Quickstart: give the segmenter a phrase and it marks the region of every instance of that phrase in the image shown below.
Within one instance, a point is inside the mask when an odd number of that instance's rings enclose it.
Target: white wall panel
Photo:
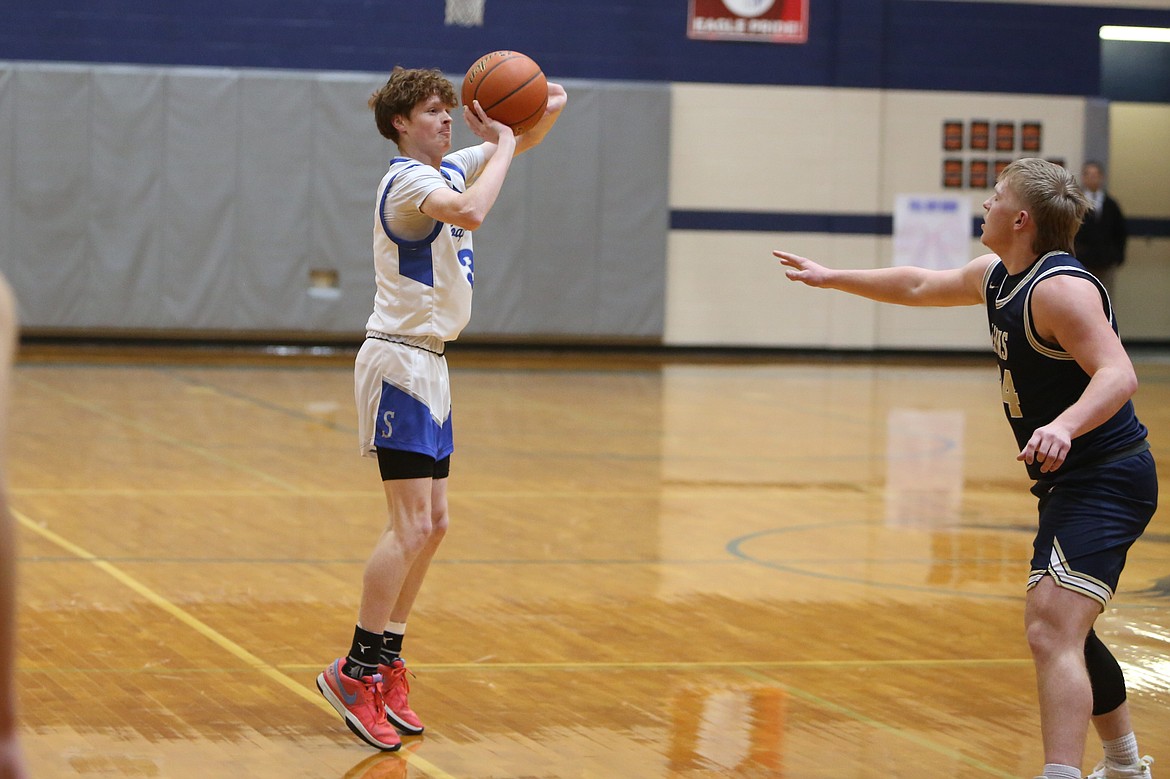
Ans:
[[[954,192],[942,188],[942,161],[946,157],[996,159],[1013,159],[1025,156],[1062,159],[1074,170],[1078,170],[1082,161],[1084,141],[1085,99],[1076,97],[908,91],[882,92],[881,127],[882,155],[886,163],[882,170],[879,197],[883,211],[892,211],[895,196],[904,193]],[[1021,121],[1041,121],[1043,128],[1041,153],[1005,152],[943,152],[942,147],[942,124],[949,119],[963,120],[986,119],[992,123],[992,144],[995,121],[1011,121],[1018,126]],[[993,188],[963,191],[969,195],[973,214],[981,214],[981,204]]]
[[[671,122],[671,207],[675,209],[855,213],[873,213],[877,205],[875,198],[880,159],[880,137],[874,130],[879,126],[880,92],[867,90],[686,84],[673,85],[673,112]]]
[[[1118,272],[1115,280],[1114,302],[1122,338],[1129,341],[1140,340],[1164,342],[1170,339],[1170,306],[1166,303],[1170,295],[1170,238],[1130,238],[1127,250],[1127,259]]]
[[[874,347],[875,303],[835,292],[815,289],[789,281],[771,251],[776,248],[792,249],[843,267],[871,267],[877,239],[867,236],[833,236],[817,234],[739,233],[691,231],[673,231],[668,244],[666,342],[670,345],[711,345],[869,349]]]
[[[1117,198],[1125,214],[1131,218],[1170,219],[1170,156],[1165,151],[1170,148],[1170,105],[1117,103],[1110,106],[1111,143],[1107,187]],[[1131,237],[1127,247],[1127,260],[1117,273],[1114,299],[1123,339],[1165,341],[1170,338],[1170,307],[1165,303],[1170,290],[1170,237]]]
[[[1118,103],[1110,106],[1111,141],[1107,187],[1119,200],[1127,216],[1135,217],[1170,218],[1170,111],[1170,105]]]

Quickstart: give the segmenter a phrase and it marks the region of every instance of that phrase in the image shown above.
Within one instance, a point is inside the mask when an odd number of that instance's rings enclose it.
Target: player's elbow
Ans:
[[[1126,398],[1130,398],[1137,393],[1139,384],[1136,374],[1132,369],[1126,371],[1122,378],[1122,390]]]
[[[1116,397],[1123,403],[1133,397],[1138,389],[1138,379],[1132,365],[1118,365],[1108,369],[1109,383]]]
[[[475,231],[482,225],[486,214],[476,213],[473,212],[464,217],[458,225],[458,226],[468,230]]]
[[[470,206],[459,209],[448,215],[447,222],[461,228],[472,231],[476,230],[482,225],[487,213],[486,209],[482,209],[477,207]]]

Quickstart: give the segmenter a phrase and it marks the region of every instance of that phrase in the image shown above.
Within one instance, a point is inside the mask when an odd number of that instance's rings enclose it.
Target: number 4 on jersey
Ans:
[[[1014,418],[1018,418],[1022,417],[1022,412],[1020,404],[1019,396],[1015,388],[1010,370],[1005,369],[1002,371],[1001,384],[1001,399],[1008,409],[1010,417]]]

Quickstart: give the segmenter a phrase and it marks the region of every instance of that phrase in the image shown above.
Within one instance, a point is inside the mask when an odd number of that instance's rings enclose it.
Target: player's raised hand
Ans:
[[[828,273],[826,268],[802,256],[779,250],[774,250],[773,255],[780,259],[780,264],[787,267],[785,274],[788,279],[801,282],[812,287],[824,287]]]
[[[548,97],[545,114],[554,114],[562,110],[565,106],[567,102],[567,92],[561,84],[547,81]]]
[[[468,126],[474,134],[483,140],[490,143],[499,143],[500,136],[504,134],[514,135],[512,129],[507,125],[490,118],[486,113],[478,100],[474,100],[471,105],[464,105],[464,117]]]

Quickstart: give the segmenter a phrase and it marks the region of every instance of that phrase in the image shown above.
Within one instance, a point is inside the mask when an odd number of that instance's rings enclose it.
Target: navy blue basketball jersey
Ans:
[[[984,293],[992,342],[999,363],[1004,410],[1021,451],[1036,429],[1049,423],[1081,397],[1091,378],[1060,345],[1044,341],[1038,334],[1031,320],[1031,296],[1036,284],[1054,275],[1073,275],[1089,279],[1099,288],[1104,311],[1116,334],[1117,326],[1108,295],[1103,285],[1072,256],[1063,252],[1051,252],[1041,257],[1025,271],[1011,276],[1000,260],[992,264],[984,277]],[[1052,478],[1085,464],[1100,461],[1139,445],[1145,440],[1147,431],[1137,418],[1131,400],[1127,402],[1110,420],[1074,439],[1067,459],[1057,473],[1041,474],[1039,461],[1027,467],[1032,479]]]

